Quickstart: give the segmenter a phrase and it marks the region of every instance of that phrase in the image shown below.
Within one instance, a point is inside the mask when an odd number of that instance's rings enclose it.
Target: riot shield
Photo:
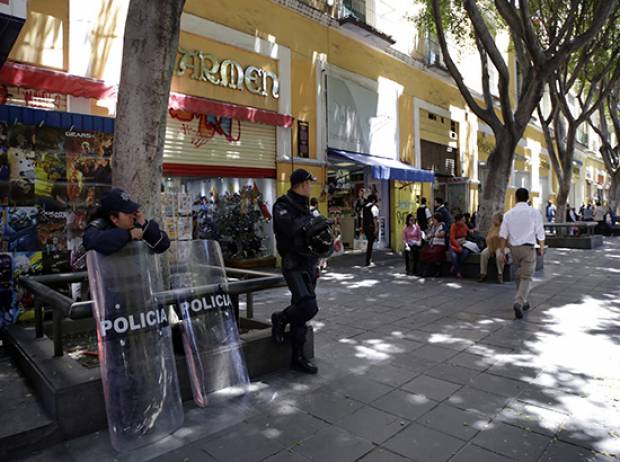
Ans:
[[[177,313],[182,323],[182,337],[194,400],[198,406],[207,406],[207,392],[230,387],[244,387],[249,384],[247,369],[241,346],[232,298],[228,293],[227,280],[219,244],[215,241],[207,240],[177,241],[171,247],[169,254],[172,260],[170,266],[171,285],[177,299]]]
[[[158,259],[143,242],[135,242],[127,245],[120,251],[108,256],[92,251],[87,253],[87,263],[90,286],[95,303],[94,311],[97,327],[100,365],[111,445],[119,452],[125,452],[155,441],[166,436],[180,427],[184,417],[177,375],[167,308],[156,304],[153,294],[163,290],[162,274]]]

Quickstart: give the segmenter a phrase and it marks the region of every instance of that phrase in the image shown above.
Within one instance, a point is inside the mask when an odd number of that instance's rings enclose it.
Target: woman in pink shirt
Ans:
[[[403,231],[404,252],[406,268],[406,275],[413,275],[419,272],[418,266],[420,251],[424,235],[422,230],[416,223],[416,219],[412,214],[408,214],[406,218],[406,225]]]

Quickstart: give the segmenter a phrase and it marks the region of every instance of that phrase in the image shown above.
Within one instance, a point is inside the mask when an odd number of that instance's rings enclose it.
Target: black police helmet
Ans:
[[[334,240],[333,233],[333,220],[328,220],[322,216],[317,217],[313,217],[304,227],[304,232],[306,239],[308,253],[312,256],[323,258],[332,253]]]

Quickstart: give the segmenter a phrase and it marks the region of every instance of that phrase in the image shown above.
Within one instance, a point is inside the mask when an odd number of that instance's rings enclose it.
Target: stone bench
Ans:
[[[603,235],[593,234],[591,235],[569,236],[546,236],[545,243],[547,247],[554,248],[585,249],[593,249],[602,246],[603,242]]]
[[[478,279],[480,276],[480,254],[475,254],[471,253],[461,265],[461,273],[464,278],[469,278]],[[512,262],[512,258],[510,255],[504,269],[503,278],[504,282],[514,281],[516,273],[516,269]],[[495,283],[497,280],[497,268],[494,255],[489,260],[487,268],[487,277],[485,281]],[[450,269],[452,265],[452,260],[449,252],[446,252],[446,260],[442,263],[441,272],[443,276],[451,276]],[[544,256],[537,255],[537,258],[535,271],[539,271],[544,269]]]

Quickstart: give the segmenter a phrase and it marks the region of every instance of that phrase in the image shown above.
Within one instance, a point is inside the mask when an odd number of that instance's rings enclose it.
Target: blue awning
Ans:
[[[43,124],[54,127],[65,129],[72,129],[86,131],[114,133],[114,118],[79,114],[73,113],[35,109],[25,107],[6,105],[0,105],[0,120],[10,124],[19,123],[26,125],[36,125]]]
[[[328,148],[328,155],[334,158],[350,160],[371,167],[372,174],[375,179],[382,180],[395,180],[405,182],[433,182],[435,177],[434,171],[418,169],[397,160],[383,158],[342,150]]]

